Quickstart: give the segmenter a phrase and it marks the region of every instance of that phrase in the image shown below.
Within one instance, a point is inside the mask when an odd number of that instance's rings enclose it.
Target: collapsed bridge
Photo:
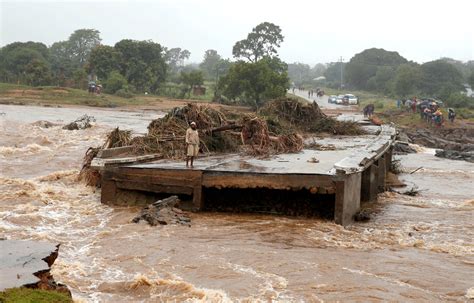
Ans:
[[[375,200],[378,193],[385,190],[385,180],[392,158],[392,147],[395,137],[395,129],[389,125],[377,126],[376,134],[367,136],[330,138],[323,139],[322,143],[339,146],[334,150],[313,150],[305,149],[297,154],[282,154],[266,159],[258,159],[237,154],[230,154],[198,158],[193,169],[187,169],[182,161],[164,160],[153,160],[145,163],[127,164],[119,159],[107,161],[106,157],[102,160],[101,201],[106,204],[133,205],[150,202],[165,194],[175,194],[190,198],[194,210],[220,209],[219,204],[226,204],[225,209],[234,204],[241,203],[244,199],[247,206],[257,203],[255,197],[265,197],[265,207],[280,203],[282,199],[298,204],[300,199],[321,211],[326,210],[337,224],[346,225],[352,221],[353,216],[360,208],[361,203]]]

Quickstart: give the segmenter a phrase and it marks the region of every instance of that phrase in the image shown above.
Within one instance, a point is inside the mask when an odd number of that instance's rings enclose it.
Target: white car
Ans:
[[[343,104],[343,101],[344,95],[338,95],[336,99],[336,102],[334,103],[341,105]]]
[[[349,105],[355,105],[359,104],[359,101],[357,97],[351,94],[345,94],[343,98],[345,102],[342,102]]]

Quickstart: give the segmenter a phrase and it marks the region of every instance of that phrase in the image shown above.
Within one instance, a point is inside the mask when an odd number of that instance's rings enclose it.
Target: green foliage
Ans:
[[[256,62],[264,57],[272,57],[277,55],[277,48],[279,48],[284,39],[279,26],[269,22],[263,22],[251,30],[253,31],[248,34],[246,39],[236,42],[232,51],[234,58],[245,58],[251,62]]]
[[[325,69],[324,75],[326,79],[327,84],[329,87],[336,88],[340,87],[341,83],[341,64],[342,66],[342,72],[343,74],[346,67],[346,63],[342,62],[332,62],[334,63],[329,63],[326,70]]]
[[[130,98],[134,97],[134,94],[127,88],[121,88],[115,92],[115,96],[116,95],[123,98]]]
[[[88,85],[88,76],[86,71],[82,68],[77,68],[73,73],[72,77],[74,82],[74,87],[80,89],[86,89]]]
[[[308,85],[312,86],[316,83],[314,79],[321,76],[324,76],[327,68],[326,65],[320,63],[311,68],[309,65],[295,62],[296,63],[288,64],[288,75],[291,81],[297,86],[304,85]]]
[[[463,78],[461,73],[452,65],[442,60],[437,60],[421,64],[422,80],[420,88],[422,92],[444,99],[448,98],[450,94],[457,92],[463,89],[462,82],[463,84]]]
[[[376,77],[377,73],[380,68],[385,68],[382,72],[384,75],[380,77],[379,81],[381,85],[385,85],[387,81],[383,81],[388,71],[387,67],[391,67],[391,74],[399,65],[409,62],[396,52],[387,51],[383,49],[372,48],[355,55],[347,64],[345,68],[345,82],[351,86],[358,89],[368,89],[368,82],[372,77]],[[376,79],[369,84],[377,86],[377,89],[383,91],[386,87],[378,87],[378,80]]]
[[[189,98],[191,93],[191,92],[194,86],[199,86],[203,84],[204,83],[204,79],[202,71],[195,70],[188,73],[185,72],[181,72],[180,77],[181,82],[186,85],[186,86]]]
[[[172,48],[170,49],[165,49],[165,53],[164,58],[169,67],[170,73],[174,74],[178,73],[179,69],[184,66],[184,60],[188,59],[191,53],[188,50],[179,48]]]
[[[258,109],[268,100],[285,96],[286,92],[289,87],[289,81],[286,64],[277,58],[265,58],[256,62],[249,62],[239,61],[230,67],[229,73],[219,81],[219,89],[224,96],[241,104],[251,105]]]
[[[386,66],[382,66],[377,69],[375,76],[369,79],[369,82],[373,79],[375,86],[373,89],[384,93],[388,93],[392,91],[393,80],[395,76],[396,72],[394,67]]]
[[[120,60],[119,65],[121,74],[127,79],[128,83],[134,86],[136,90],[144,92],[147,91],[154,92],[165,79],[167,67],[163,55],[164,50],[160,44],[149,41],[138,41],[126,39],[127,40],[122,40],[115,44],[114,48],[119,54]]]
[[[102,39],[100,37],[100,31],[93,29],[78,29],[71,34],[68,40],[68,49],[70,53],[72,60],[82,66],[87,62],[90,52],[91,54],[92,49],[99,45]]]
[[[72,59],[69,49],[69,41],[59,41],[61,42],[56,42],[49,48],[50,56],[51,70],[53,74],[55,83],[59,86],[66,86],[66,79],[71,78],[74,71],[79,68],[79,64]]]
[[[49,84],[51,80],[51,76],[49,68],[46,62],[41,60],[33,59],[26,67],[24,73],[25,73],[26,81],[29,85],[36,86],[45,85]]]
[[[68,295],[59,292],[36,289],[25,288],[13,288],[5,290],[0,293],[0,302],[5,303],[49,303],[53,302],[58,303],[72,303],[73,301]]]
[[[204,56],[203,61],[200,65],[200,67],[204,72],[207,79],[215,79],[218,77],[219,71],[219,64],[221,60],[222,60],[220,55],[218,54],[216,50],[211,49],[207,50],[206,49]]]
[[[126,88],[127,84],[128,84],[126,78],[121,75],[118,71],[112,71],[107,78],[104,89],[105,89],[106,94],[107,93],[113,94],[122,89]]]
[[[459,108],[465,108],[474,109],[474,98],[470,97],[467,96],[458,92],[449,95],[449,96],[446,100],[446,102],[448,107]]]
[[[416,94],[419,86],[420,86],[422,78],[421,70],[420,70],[419,66],[412,64],[401,64],[397,70],[394,81],[393,92],[395,95],[403,98],[407,98],[412,96]]]
[[[0,69],[2,72],[0,81],[9,82],[19,82],[25,84],[29,84],[40,85],[50,80],[48,59],[49,55],[47,47],[43,43],[28,42],[24,43],[20,42],[16,42],[3,47],[0,51]],[[36,74],[42,78],[37,80],[33,79]]]
[[[101,79],[107,79],[107,76],[113,71],[118,71],[120,67],[119,65],[120,61],[120,54],[112,46],[101,45],[96,47],[91,51],[88,63],[88,68],[89,72],[94,74]]]
[[[473,69],[469,77],[468,78],[468,83],[473,90],[474,88],[474,69]]]
[[[308,64],[298,63],[294,62],[296,63],[288,64],[288,75],[292,82],[293,82],[298,86],[311,81],[311,69],[309,65]]]

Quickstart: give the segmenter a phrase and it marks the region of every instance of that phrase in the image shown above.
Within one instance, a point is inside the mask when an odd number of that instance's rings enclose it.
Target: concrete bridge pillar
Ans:
[[[355,173],[342,176],[339,180],[335,181],[336,189],[335,214],[335,222],[344,226],[349,224],[352,222],[354,214],[360,209],[360,203],[361,183],[362,173]]]
[[[377,161],[377,169],[378,167],[377,176],[377,182],[378,193],[384,192],[385,190],[385,182],[387,170],[386,165],[386,160],[385,155],[382,155]]]
[[[378,192],[378,169],[377,165],[373,164],[363,171],[362,175],[361,188],[361,203],[371,202],[376,200]]]

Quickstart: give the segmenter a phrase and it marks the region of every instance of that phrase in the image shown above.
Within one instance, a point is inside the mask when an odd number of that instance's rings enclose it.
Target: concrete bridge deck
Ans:
[[[222,189],[229,188],[249,189],[262,188],[270,190],[298,191],[306,190],[313,194],[315,203],[318,201],[318,195],[334,195],[334,219],[336,223],[345,225],[351,222],[353,215],[359,210],[361,202],[373,200],[379,191],[383,190],[386,173],[391,161],[391,148],[396,130],[389,126],[381,126],[377,135],[354,137],[327,138],[319,142],[324,142],[322,146],[334,146],[336,150],[304,150],[297,154],[284,154],[264,159],[260,159],[234,154],[198,158],[193,169],[187,169],[182,161],[161,160],[138,164],[105,167],[102,176],[102,203],[117,203],[121,192],[128,191],[146,193],[191,195],[195,209],[205,209],[206,201],[203,189],[210,188]]]

